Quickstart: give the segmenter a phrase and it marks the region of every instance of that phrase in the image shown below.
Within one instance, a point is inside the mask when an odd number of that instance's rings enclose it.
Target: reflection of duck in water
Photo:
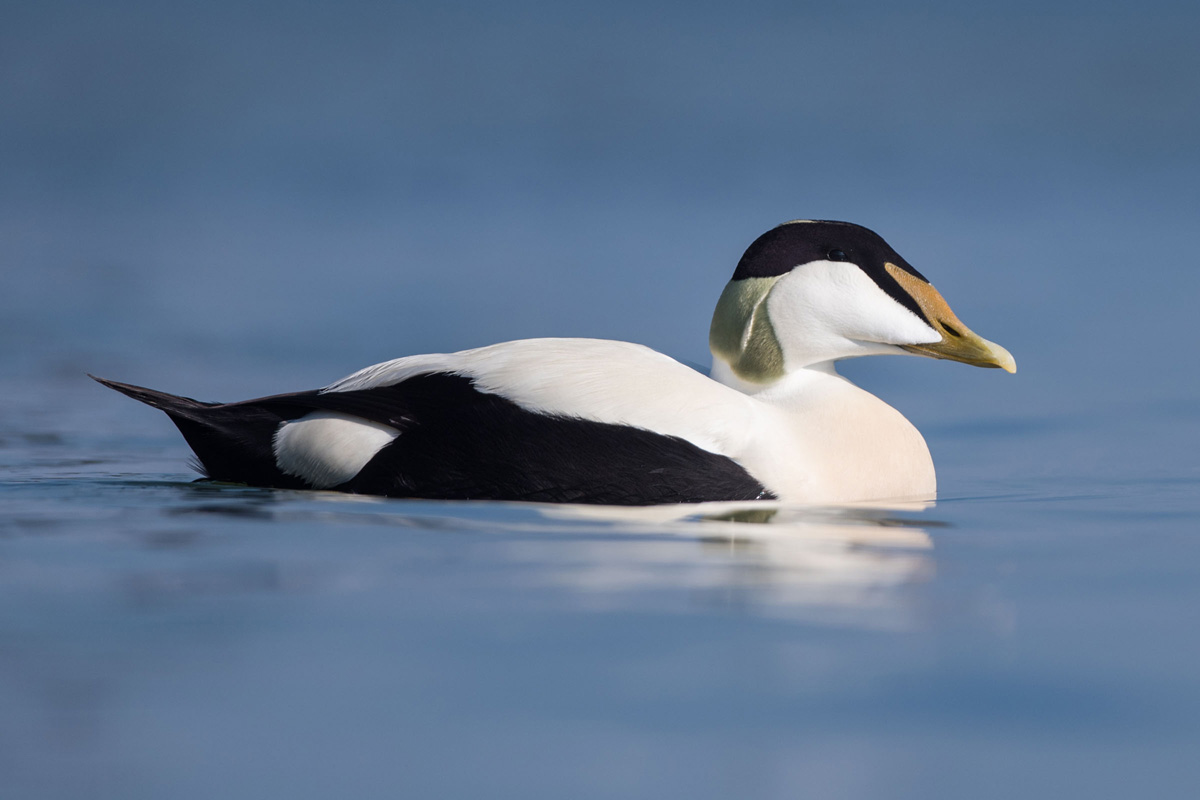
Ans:
[[[934,542],[926,529],[945,525],[923,514],[917,519],[904,512],[924,512],[929,503],[860,504],[832,507],[789,505],[768,501],[627,507],[570,504],[522,506],[505,515],[460,515],[459,507],[448,505],[380,507],[377,513],[407,524],[502,534],[489,558],[509,558],[520,567],[521,582],[570,588],[590,604],[646,610],[646,592],[685,591],[681,597],[688,605],[749,607],[822,623],[861,625],[872,628],[908,628],[923,614],[918,595],[909,590],[936,575]]]
[[[715,362],[711,379],[660,353],[632,343],[585,339],[540,339],[515,341],[457,353],[411,356],[366,368],[323,389],[226,404],[211,404],[109,381],[102,383],[166,412],[183,433],[209,478],[271,487],[326,489],[401,497],[635,504],[778,498],[789,501],[834,502],[934,495],[934,468],[922,435],[898,411],[836,374],[834,361],[855,356],[909,353],[1016,371],[1010,353],[967,330],[934,288],[878,235],[860,226],[837,222],[796,221],[779,226],[758,238],[745,253],[717,305],[709,336]]]

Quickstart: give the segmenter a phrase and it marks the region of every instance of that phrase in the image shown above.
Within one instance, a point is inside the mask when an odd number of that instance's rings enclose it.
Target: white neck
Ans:
[[[754,383],[738,377],[729,364],[718,356],[714,355],[710,375],[714,380],[739,391],[777,404],[785,396],[800,392],[814,380],[820,380],[821,376],[844,380],[837,371],[835,361],[826,361],[810,364],[800,369],[793,370],[783,377],[767,383]]]

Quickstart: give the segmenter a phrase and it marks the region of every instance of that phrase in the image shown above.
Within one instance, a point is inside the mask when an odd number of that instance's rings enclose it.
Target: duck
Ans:
[[[634,505],[770,500],[788,503],[831,504],[936,498],[935,467],[923,436],[899,411],[837,373],[838,360],[875,355],[915,355],[1016,372],[1015,359],[1006,349],[971,332],[928,280],[871,229],[850,222],[795,219],[772,228],[749,244],[717,302],[708,337],[713,360],[709,375],[641,344],[601,339],[547,338],[517,340],[451,353],[412,355],[369,366],[319,389],[228,403],[206,402],[92,376],[99,383],[167,413],[195,454],[196,464],[206,480],[280,489],[322,490],[400,498]]]

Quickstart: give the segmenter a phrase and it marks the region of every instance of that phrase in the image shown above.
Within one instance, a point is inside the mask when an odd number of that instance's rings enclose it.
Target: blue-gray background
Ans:
[[[1006,490],[1106,496],[1164,481],[1194,499],[1197,469],[1197,225],[1200,208],[1200,12],[1194,3],[551,3],[23,3],[0,10],[0,373],[9,478],[26,487],[55,469],[71,478],[37,503],[74,495],[81,479],[45,448],[78,449],[101,431],[116,437],[103,446],[159,456],[152,469],[182,482],[186,451],[165,420],[86,381],[85,370],[210,400],[316,387],[369,363],[414,352],[452,350],[526,336],[594,336],[639,341],[690,362],[707,363],[706,330],[713,302],[746,244],[773,224],[795,217],[849,219],[876,229],[938,286],[966,324],[1015,353],[1017,376],[918,359],[879,359],[848,365],[846,372],[899,407],[928,435],[947,499]],[[641,767],[658,794],[684,773],[679,748],[656,752],[652,714],[615,723],[674,768]],[[1017,524],[1022,534],[1073,535],[1109,513],[1093,508]],[[122,791],[179,778],[169,767],[124,766]],[[187,719],[165,701],[160,717],[99,727],[138,731]],[[450,745],[410,768],[429,791]],[[31,791],[53,785],[55,745],[45,745],[49,767],[24,774]],[[1176,535],[1195,526],[1195,499],[1172,511]],[[1154,614],[1194,615],[1196,592]],[[1129,519],[1152,518],[1162,501],[1142,497]],[[849,783],[827,796],[868,796],[875,783]],[[104,772],[85,745],[79,781]],[[71,612],[56,619],[54,642],[71,639]],[[1017,512],[1000,504],[972,514],[991,521]],[[879,745],[885,766],[913,755]],[[44,654],[21,661],[34,673],[55,659]],[[779,797],[807,787],[781,778]],[[1166,549],[1158,565],[1178,563],[1181,554]],[[954,563],[952,543],[938,542],[943,559]],[[862,731],[893,724],[865,717]],[[210,735],[221,721],[195,723]]]

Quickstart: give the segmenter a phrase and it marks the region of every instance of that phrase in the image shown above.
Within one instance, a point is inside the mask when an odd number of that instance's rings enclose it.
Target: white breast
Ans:
[[[775,436],[761,439],[758,446],[745,455],[742,464],[784,499],[823,503],[836,503],[886,499],[929,500],[936,496],[936,475],[928,448],[920,432],[893,407],[831,371],[804,369],[786,378],[786,383],[754,396],[770,409]]]

